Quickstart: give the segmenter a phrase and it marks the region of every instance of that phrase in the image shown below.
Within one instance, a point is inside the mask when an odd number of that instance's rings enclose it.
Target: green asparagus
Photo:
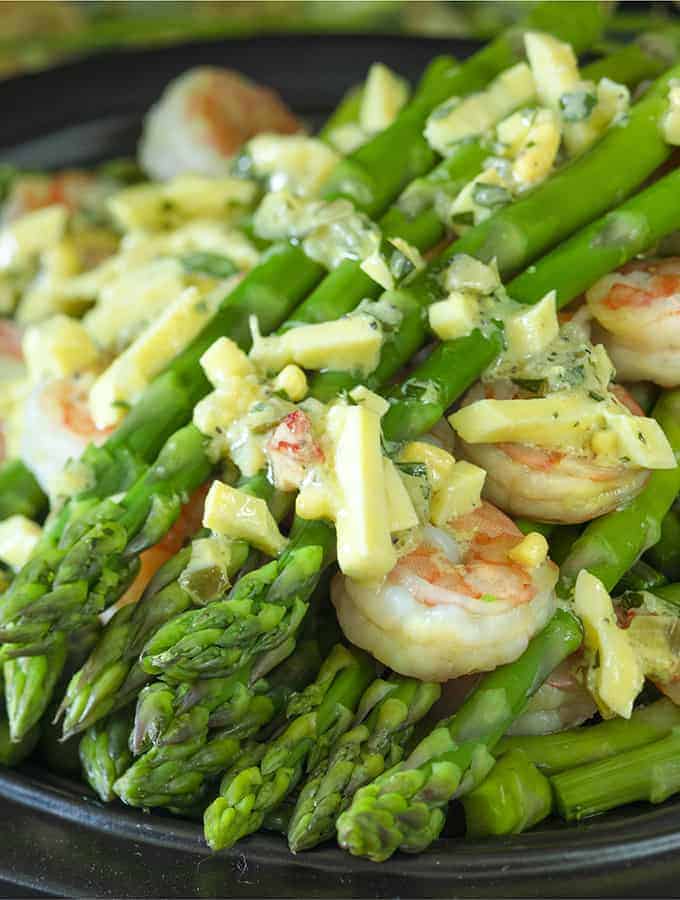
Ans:
[[[218,679],[186,686],[186,690],[174,693],[161,683],[151,684],[146,690],[152,701],[151,721],[156,723],[156,733],[151,735],[143,697],[138,704],[132,736],[132,748],[148,747],[114,784],[115,793],[125,802],[133,806],[178,808],[194,804],[211,778],[216,777],[241,756],[243,742],[255,735],[282,712],[291,693],[304,687],[315,675],[321,663],[320,642],[316,639],[299,643],[294,653],[271,672],[271,677],[259,675],[253,664],[228,679]],[[158,720],[158,701],[166,707]]]
[[[293,852],[308,849],[333,836],[337,817],[349,804],[358,789],[401,760],[405,748],[413,733],[415,725],[427,714],[440,695],[442,689],[436,684],[394,677],[387,680],[377,679],[366,691],[360,702],[358,712],[352,727],[336,743],[328,759],[320,762],[304,783],[289,824],[288,843]]]
[[[494,835],[517,834],[527,830],[548,816],[553,808],[551,783],[521,749],[514,749],[502,754],[485,780],[462,798],[465,815],[467,837],[478,838]]]
[[[86,780],[102,801],[109,802],[115,799],[113,788],[114,783],[132,764],[133,757],[128,745],[128,740],[134,716],[134,707],[130,706],[99,721],[88,729],[80,740],[79,747],[80,762]]]
[[[568,596],[581,569],[586,569],[601,580],[610,591],[643,553],[657,542],[662,522],[680,490],[680,467],[670,470],[659,470],[652,473],[643,490],[625,509],[617,510],[589,523],[575,543],[561,568],[558,589],[564,596]],[[680,391],[668,391],[663,393],[655,406],[653,414],[661,425],[677,457],[680,458]]]
[[[578,821],[623,805],[644,800],[653,803],[660,803],[680,791],[680,767],[677,762],[680,751],[680,732],[677,727],[663,739],[619,754],[607,759],[565,771],[550,777],[560,815],[569,821]]]
[[[11,460],[0,465],[0,521],[14,515],[23,515],[30,519],[40,521],[47,509],[47,498],[33,475],[20,460]]]
[[[339,843],[354,855],[365,856],[375,861],[385,860],[398,849],[416,853],[428,846],[440,833],[446,818],[446,808],[451,799],[468,792],[484,778],[494,763],[490,752],[510,725],[521,713],[529,699],[556,666],[579,647],[582,639],[580,624],[570,613],[558,610],[546,627],[532,639],[524,653],[515,661],[485,675],[457,713],[441,723],[421,741],[406,760],[358,791],[350,807],[338,818],[337,826]]]
[[[672,581],[680,581],[680,515],[674,506],[668,512],[661,523],[659,540],[647,551],[646,556],[650,563],[662,572]]]
[[[215,850],[231,846],[241,838],[258,829],[269,812],[277,807],[290,793],[300,781],[306,765],[314,767],[325,764],[333,747],[351,725],[354,711],[364,691],[375,674],[374,662],[362,651],[351,651],[342,645],[337,645],[322,666],[316,681],[290,700],[287,714],[290,722],[270,744],[253,745],[232,770],[227,772],[220,786],[220,795],[206,810],[204,820],[205,837],[210,847]]]
[[[618,754],[653,743],[668,735],[675,728],[680,727],[680,709],[667,699],[662,699],[646,707],[635,710],[629,720],[614,718],[589,727],[572,728],[555,734],[509,737],[503,737],[496,748],[498,754],[519,749],[548,776],[613,757]]]

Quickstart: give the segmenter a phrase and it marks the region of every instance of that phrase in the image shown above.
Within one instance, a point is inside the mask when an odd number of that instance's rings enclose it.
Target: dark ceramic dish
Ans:
[[[80,783],[60,779],[31,763],[21,771],[0,771],[0,896],[195,897],[493,897],[680,896],[680,802],[626,809],[580,826],[564,827],[550,823],[524,836],[495,841],[466,842],[454,836],[441,838],[428,853],[415,857],[399,856],[381,866],[354,859],[331,845],[294,857],[279,836],[260,833],[230,852],[212,856],[203,844],[199,824],[97,802]],[[272,38],[190,45],[146,52],[111,53],[0,84],[0,160],[34,168],[84,165],[134,150],[142,115],[170,79],[196,64],[226,64],[278,89],[295,110],[316,124],[331,110],[343,91],[358,80],[373,60],[381,60],[414,79],[433,55],[444,52],[465,56],[472,46],[452,41],[372,37]]]

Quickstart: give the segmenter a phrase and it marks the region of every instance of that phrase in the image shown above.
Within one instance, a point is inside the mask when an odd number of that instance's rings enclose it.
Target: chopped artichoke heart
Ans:
[[[144,331],[109,367],[96,381],[90,390],[90,408],[93,419],[98,428],[105,428],[117,424],[124,414],[121,404],[132,404],[149,383],[201,330],[213,315],[222,297],[221,292],[201,296],[196,288],[187,288],[166,309],[159,318]]]
[[[596,400],[580,391],[563,391],[544,398],[500,400],[480,400],[461,409],[449,417],[449,422],[463,440],[469,443],[485,443],[508,442],[525,443],[553,449],[570,448],[592,453],[592,440],[597,433],[607,432],[615,434],[617,439],[612,462],[654,469],[675,468],[675,458],[665,435],[657,422],[653,419],[632,415],[613,400],[604,398]]]
[[[394,534],[418,527],[419,519],[410,496],[402,479],[392,461],[384,456],[383,461],[390,532]]]
[[[223,434],[236,420],[245,415],[250,407],[261,399],[262,393],[262,387],[258,379],[253,376],[234,376],[230,379],[224,379],[221,388],[212,392],[198,402],[194,408],[193,422],[203,434],[215,438]]]
[[[526,63],[518,63],[503,72],[492,81],[486,90],[472,94],[460,100],[448,100],[435,109],[428,119],[425,129],[426,140],[437,152],[445,156],[459,141],[485,133],[499,120],[516,108],[531,101],[535,95],[536,87],[530,70]]]
[[[369,136],[361,127],[358,123],[353,122],[349,122],[335,127],[327,134],[327,139],[330,145],[339,153],[343,156],[347,156],[355,151],[369,140]]]
[[[316,195],[339,161],[339,156],[328,144],[319,139],[298,134],[284,135],[264,133],[256,136],[248,142],[246,150],[252,162],[254,172],[259,177],[267,177],[269,190],[276,191],[287,189],[297,194],[311,197]]]
[[[365,259],[361,262],[360,267],[362,271],[385,290],[390,290],[394,288],[394,277],[384,257],[378,248]]]
[[[369,70],[364,89],[359,114],[359,124],[364,131],[370,134],[376,133],[385,129],[392,123],[401,109],[408,100],[409,90],[407,82],[382,63],[374,63]]]
[[[449,291],[472,291],[484,295],[490,295],[501,286],[500,279],[497,268],[494,263],[488,265],[467,254],[456,254],[447,268],[444,277],[444,288]]]
[[[78,320],[62,314],[58,314],[43,322],[29,327],[25,332],[22,342],[23,355],[28,369],[29,377],[32,382],[38,382],[43,379],[68,377],[92,367],[99,360],[99,351],[88,332]]]
[[[668,108],[662,120],[662,132],[665,140],[670,144],[674,146],[680,146],[680,79],[674,79],[669,83],[668,98]]]
[[[185,279],[179,262],[171,259],[159,259],[138,267],[131,267],[128,271],[122,272],[101,287],[96,305],[84,315],[82,322],[92,337],[101,348],[119,351],[138,334],[140,328],[167,309],[170,299],[180,296],[185,287]]]
[[[481,504],[481,493],[486,475],[485,470],[466,461],[460,461],[455,463],[448,477],[438,488],[434,488],[430,510],[430,517],[433,524],[437,526],[443,526],[448,522],[470,512]]]
[[[386,399],[372,391],[363,385],[358,385],[349,392],[350,398],[357,404],[363,405],[381,417],[387,413],[390,407],[389,403]]]
[[[526,136],[518,150],[512,166],[513,177],[519,190],[525,190],[542,182],[551,172],[555,163],[562,137],[558,115],[549,109],[540,109],[536,113]]]
[[[0,560],[14,570],[19,570],[26,564],[42,535],[42,528],[36,523],[22,515],[14,515],[0,522]]]
[[[609,426],[616,435],[618,443],[617,450],[618,457],[629,459],[633,465],[651,469],[672,469],[676,467],[675,456],[666,436],[658,422],[652,418],[630,415],[620,411],[606,409],[605,413]]]
[[[456,461],[452,455],[434,444],[423,441],[413,441],[406,444],[399,454],[398,461],[405,463],[421,463],[425,465],[430,483],[433,491],[437,491],[444,487],[451,479]]]
[[[603,78],[594,90],[596,101],[594,106],[588,115],[582,120],[570,122],[566,120],[563,125],[564,140],[565,146],[570,157],[578,156],[582,154],[599,139],[610,126],[623,119],[627,112],[630,104],[630,94],[626,86],[615,82],[607,78]]]
[[[530,532],[513,548],[508,553],[509,558],[523,567],[529,570],[537,568],[545,562],[548,556],[548,543],[546,539],[542,534],[535,532]]]
[[[135,185],[115,193],[108,201],[110,211],[120,226],[126,230],[154,231],[176,226],[186,220],[198,218],[225,218],[231,211],[240,211],[254,202],[257,191],[255,182],[233,177],[208,177],[185,173],[165,183]]]
[[[428,316],[430,327],[435,334],[442,340],[452,340],[468,334],[477,326],[479,319],[479,304],[476,295],[469,291],[454,291],[450,292],[446,299],[434,303],[428,309]]]
[[[275,392],[281,391],[285,393],[291,401],[296,402],[301,401],[306,395],[308,391],[308,384],[305,372],[298,366],[290,363],[281,370],[274,380],[272,386]]]
[[[571,46],[546,33],[538,32],[527,32],[524,36],[525,50],[536,86],[536,90],[540,103],[559,113],[560,98],[565,94],[573,91],[580,81],[577,59]]]
[[[34,256],[47,250],[59,241],[64,233],[68,218],[68,211],[65,206],[56,204],[24,215],[11,224],[4,226],[0,232],[0,270],[19,265],[28,261]]]
[[[337,498],[327,483],[316,480],[312,480],[303,483],[296,499],[295,515],[308,520],[320,520],[334,521],[337,507]]]
[[[244,351],[232,340],[222,336],[210,346],[201,357],[200,363],[207,378],[216,389],[232,383],[233,376],[243,376],[255,374],[255,367]]]
[[[179,584],[191,597],[196,604],[203,604],[219,598],[230,586],[229,570],[232,563],[233,549],[233,541],[221,535],[214,534],[208,537],[193,540],[191,544],[191,555],[188,563],[179,576]]]
[[[250,352],[250,359],[263,370],[274,372],[281,371],[286,365],[293,364],[312,370],[330,369],[340,371],[360,372],[366,375],[371,373],[378,365],[383,337],[380,324],[373,316],[363,315],[346,316],[334,321],[300,326],[289,330],[280,335],[261,337],[254,322],[250,320],[253,331],[253,346]]]
[[[381,450],[380,416],[362,406],[336,406],[329,414],[329,422],[335,435],[334,470],[339,490],[338,506],[335,517],[336,525],[338,562],[343,573],[358,580],[382,579],[396,564],[396,553],[392,544],[383,458]]]
[[[474,223],[478,224],[491,216],[497,208],[511,201],[514,185],[505,173],[500,171],[500,167],[490,166],[485,169],[462,189],[451,204],[446,215],[453,223],[457,220],[470,214],[473,218]]]
[[[296,196],[286,189],[266,194],[253,217],[253,228],[257,235],[268,240],[288,239],[301,242],[306,255],[330,269],[334,269],[345,260],[365,260],[379,249],[381,240],[380,228],[363,214],[356,211],[351,202],[341,199],[330,201],[309,201]]]
[[[285,547],[288,541],[281,535],[277,524],[266,503],[262,498],[254,497],[219,481],[214,481],[206,497],[203,520],[203,525],[220,535],[235,540],[244,540],[258,549],[272,556],[277,556]]]
[[[508,356],[519,358],[530,355],[535,355],[541,352],[559,336],[559,322],[557,317],[556,300],[556,293],[553,289],[537,303],[524,308],[505,319],[505,334]]]
[[[574,610],[583,623],[585,648],[597,656],[596,667],[591,668],[588,674],[588,686],[604,716],[618,715],[628,719],[631,715],[634,701],[642,688],[644,677],[633,648],[625,630],[619,628],[611,599],[602,582],[586,570],[581,570],[576,581],[574,593]]]
[[[661,682],[671,682],[680,676],[680,655],[677,650],[680,645],[680,622],[674,610],[670,615],[659,614],[633,615],[626,633],[645,676]]]

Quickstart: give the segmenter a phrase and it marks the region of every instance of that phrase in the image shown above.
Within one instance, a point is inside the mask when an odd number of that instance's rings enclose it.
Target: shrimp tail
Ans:
[[[355,855],[364,856],[374,861],[384,861],[398,849],[417,853],[429,846],[442,830],[446,817],[446,808],[451,799],[469,792],[485,777],[493,763],[491,751],[500,738],[525,707],[529,699],[557,665],[580,646],[582,638],[581,624],[572,614],[559,609],[545,628],[533,638],[524,653],[516,660],[485,675],[457,713],[442,722],[419,743],[408,758],[358,791],[349,809],[340,816],[337,825],[339,843]]]

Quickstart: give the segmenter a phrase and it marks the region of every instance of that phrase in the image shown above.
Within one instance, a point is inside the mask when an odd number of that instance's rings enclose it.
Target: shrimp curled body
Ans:
[[[273,90],[255,84],[236,72],[227,69],[200,67],[186,71],[165,89],[163,95],[147,116],[140,151],[142,165],[154,178],[163,179],[186,173],[214,176],[228,174],[233,157],[247,140],[261,132],[291,133],[301,130],[301,124]]]
[[[550,450],[519,443],[469,444],[460,440],[458,449],[461,456],[486,470],[487,474],[483,492],[485,497],[510,515],[527,517],[539,521],[559,523],[581,523],[602,515],[628,502],[641,491],[650,473],[643,469],[621,465],[604,465],[592,458],[563,450]],[[492,388],[477,385],[468,392],[463,404],[475,402],[488,395]],[[625,392],[617,387],[617,395],[634,413],[642,415],[642,411]]]
[[[619,378],[626,381],[650,380],[663,387],[675,387],[680,385],[680,257],[670,257],[666,259],[634,261],[600,280],[587,292],[587,303],[599,326],[594,331],[594,338],[604,344],[615,366]]]
[[[340,574],[334,580],[331,593],[342,629],[350,641],[372,653],[379,660],[403,675],[441,682],[467,674],[489,670],[518,658],[536,632],[543,627],[555,609],[556,567],[548,559],[530,571],[511,560],[508,554],[523,538],[513,522],[487,502],[447,524],[446,529],[426,527],[417,546],[403,555],[383,582],[358,582]]]

